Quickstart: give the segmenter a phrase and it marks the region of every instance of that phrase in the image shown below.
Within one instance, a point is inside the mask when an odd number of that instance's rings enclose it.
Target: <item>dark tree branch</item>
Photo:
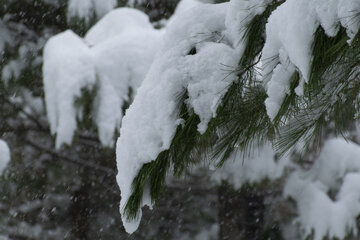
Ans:
[[[54,157],[58,159],[64,160],[82,166],[95,170],[103,172],[111,176],[116,176],[117,172],[110,168],[102,166],[101,165],[86,161],[83,160],[78,158],[73,158],[62,154],[54,150],[50,149],[49,149],[34,142],[26,138],[25,140],[27,144],[31,146],[39,151],[47,153]]]

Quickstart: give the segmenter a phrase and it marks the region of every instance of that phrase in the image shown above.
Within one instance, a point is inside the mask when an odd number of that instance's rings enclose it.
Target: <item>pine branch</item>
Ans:
[[[267,118],[264,102],[266,95],[265,91],[256,79],[256,68],[264,43],[264,33],[267,20],[273,10],[283,2],[274,0],[267,8],[263,14],[255,16],[245,30],[246,45],[245,52],[239,63],[239,69],[237,73],[239,80],[231,86],[223,98],[216,117],[210,121],[208,129],[202,136],[197,130],[197,126],[200,118],[186,107],[185,101],[187,97],[186,92],[179,100],[180,117],[184,120],[184,124],[178,127],[169,149],[160,153],[158,157],[153,161],[144,165],[134,179],[132,185],[132,193],[125,206],[124,210],[125,214],[129,220],[137,218],[143,195],[144,187],[149,186],[151,198],[154,204],[158,201],[160,197],[165,184],[165,177],[168,169],[172,166],[174,175],[179,176],[193,164],[195,164],[209,154],[214,154],[213,146],[216,146],[215,155],[222,154],[222,158],[221,162],[225,161],[231,152],[238,149],[246,152],[251,150],[253,145],[262,143],[273,136],[274,129],[268,117]]]
[[[286,115],[286,122],[282,127],[280,134],[276,141],[275,147],[281,156],[289,151],[299,142],[303,143],[303,152],[310,146],[319,146],[326,131],[332,131],[337,135],[345,136],[345,132],[352,126],[359,111],[357,107],[359,103],[360,81],[358,67],[360,64],[360,37],[358,33],[350,46],[347,42],[348,38],[345,29],[340,29],[338,35],[332,38],[328,37],[320,26],[316,34],[313,49],[313,58],[310,75],[309,83],[305,85],[305,91],[304,96],[297,96],[293,95],[293,105],[286,105],[286,100],[282,107],[290,114]]]

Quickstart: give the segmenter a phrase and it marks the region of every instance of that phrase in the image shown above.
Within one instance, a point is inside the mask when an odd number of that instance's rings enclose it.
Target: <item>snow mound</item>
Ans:
[[[131,100],[130,93],[135,94],[137,89],[144,78],[162,42],[162,35],[161,31],[145,27],[141,24],[137,27],[118,29],[117,34],[113,28],[110,32],[111,24],[100,24],[95,26],[88,38],[96,44],[91,47],[82,39],[70,30],[50,38],[44,49],[44,59],[43,70],[46,107],[52,135],[56,133],[56,147],[59,148],[63,143],[71,144],[77,125],[77,119],[81,120],[83,113],[82,106],[73,105],[77,99],[81,98],[83,89],[92,90],[96,88],[92,112],[92,120],[96,124],[101,143],[105,146],[113,146],[114,140],[114,132],[119,129],[123,113],[123,106]],[[139,11],[126,9],[123,11],[115,10],[103,18],[110,19],[115,15],[119,19],[131,18],[136,19],[144,16]],[[103,33],[109,33],[106,37]],[[125,16],[121,17],[122,12]]]
[[[4,140],[0,139],[0,176],[4,170],[9,162],[10,160],[10,150],[8,145]]]
[[[360,163],[359,159],[360,153],[360,146],[342,139],[332,139],[327,141],[319,157],[311,169],[307,171],[297,171],[292,174],[288,180],[284,189],[284,197],[291,196],[297,203],[299,217],[295,220],[300,223],[304,231],[305,235],[309,235],[314,229],[314,240],[321,240],[325,236],[343,239],[351,231],[356,234],[356,218],[360,213],[360,189],[359,185],[360,177]],[[330,191],[335,196],[329,196]]]
[[[95,45],[105,40],[116,36],[126,31],[133,30],[131,31],[138,30],[153,29],[153,26],[151,24],[147,15],[135,9],[127,8],[119,8],[110,12],[101,19],[89,30],[85,36],[85,41],[90,45]]]
[[[95,99],[95,121],[99,131],[99,137],[104,146],[112,146],[113,142],[114,130],[119,130],[122,117],[123,117],[123,111],[122,107],[127,103],[131,102],[131,97],[135,95],[137,90],[144,78],[162,42],[162,33],[153,29],[149,30],[143,30],[125,31],[124,33],[105,41],[98,45],[94,46],[91,50],[93,55],[95,66],[95,71],[99,80],[98,94]]]
[[[84,44],[83,40],[70,30],[68,30],[49,39],[44,48],[44,53],[43,76],[47,115],[49,120],[51,133],[53,134],[57,133],[56,140],[56,147],[59,148],[62,143],[72,144],[73,134],[77,127],[76,117],[81,117],[81,111],[73,106],[76,99],[81,97],[81,90],[85,88],[92,88],[96,80],[93,61],[90,53],[88,47]]]

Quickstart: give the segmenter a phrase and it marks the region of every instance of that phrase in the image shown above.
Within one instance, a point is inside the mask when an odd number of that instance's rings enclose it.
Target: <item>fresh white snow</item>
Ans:
[[[131,101],[130,90],[134,95],[149,68],[162,41],[162,32],[153,28],[145,14],[133,9],[119,9],[111,12],[90,30],[84,40],[69,30],[50,38],[44,49],[44,60],[43,69],[46,107],[52,135],[56,133],[56,147],[59,148],[63,143],[71,144],[74,133],[77,128],[77,119],[81,119],[83,112],[82,106],[75,106],[74,102],[82,96],[82,89],[96,90],[92,117],[98,129],[99,138],[104,146],[112,146],[114,142],[114,134],[120,127],[124,104]],[[132,23],[131,27],[123,27]]]
[[[4,140],[0,139],[0,175],[1,175],[6,167],[10,160],[11,155],[10,154],[10,150],[8,145]]]
[[[44,55],[43,74],[46,105],[47,114],[50,125],[51,133],[56,134],[56,147],[59,148],[62,143],[71,144],[74,132],[77,127],[76,117],[81,117],[82,111],[74,106],[75,99],[81,97],[81,90],[84,88],[91,88],[94,86],[96,79],[92,58],[88,48],[82,39],[70,30],[50,38],[44,49]]]
[[[341,139],[334,138],[327,141],[311,169],[306,171],[302,170],[295,171],[289,178],[284,189],[284,197],[290,196],[296,201],[299,215],[295,221],[299,222],[306,235],[310,234],[313,229],[315,234],[314,239],[319,240],[326,236],[335,237],[342,239],[351,231],[356,232],[356,218],[360,213],[360,189],[359,185],[360,177],[360,163],[359,159],[360,153],[360,145]],[[329,195],[329,191],[333,196]]]

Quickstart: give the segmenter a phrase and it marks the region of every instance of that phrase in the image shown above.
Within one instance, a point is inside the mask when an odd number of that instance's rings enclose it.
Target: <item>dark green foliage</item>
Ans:
[[[304,143],[302,150],[304,151],[310,147],[319,149],[320,144],[323,137],[330,133],[344,135],[354,125],[354,121],[359,112],[358,107],[359,103],[358,94],[360,90],[360,80],[356,68],[360,63],[360,36],[357,34],[350,45],[347,42],[348,38],[344,29],[340,29],[338,34],[333,38],[326,36],[324,30],[319,28],[315,35],[315,39],[313,49],[313,58],[311,69],[309,82],[305,85],[304,96],[293,96],[292,101],[297,103],[285,106],[286,100],[282,107],[292,113],[286,116],[287,121],[283,127],[280,135],[277,139],[275,146],[279,153],[283,154],[288,151],[300,141]],[[283,116],[284,112],[278,114]]]
[[[229,0],[215,0],[214,3],[216,4],[220,3],[229,2]]]
[[[297,96],[295,92],[295,88],[297,87],[299,83],[300,77],[298,72],[295,72],[291,78],[290,90],[290,94],[287,94],[276,116],[273,121],[275,125],[280,126],[278,125],[286,124],[281,120],[286,121],[291,116],[298,110],[297,106],[298,106],[297,100]]]
[[[313,50],[313,57],[310,71],[309,82],[307,86],[307,91],[310,97],[311,94],[314,95],[318,94],[324,87],[323,82],[323,76],[335,62],[341,58],[341,54],[345,54],[343,50],[347,48],[348,46],[347,42],[348,38],[346,34],[346,30],[343,28],[341,28],[336,36],[332,38],[327,36],[324,31],[323,28],[319,27],[316,32],[314,37]]]
[[[283,238],[281,229],[279,225],[273,225],[275,226],[268,227],[264,230],[263,237],[263,239],[270,240],[281,240],[285,239]]]
[[[94,25],[97,21],[95,14],[94,12],[91,17],[88,20],[86,19],[75,17],[71,18],[69,22],[68,27],[76,33],[81,37],[84,37],[90,27]]]
[[[96,84],[90,88],[86,87],[81,89],[81,97],[75,99],[74,104],[74,105],[77,109],[81,109],[81,116],[77,116],[78,118],[77,120],[79,124],[79,128],[81,129],[88,130],[92,128],[93,124],[92,119],[93,119],[92,114],[93,103],[97,92],[98,87],[99,88],[97,84]]]
[[[196,47],[194,47],[189,51],[188,55],[195,55],[197,52]]]
[[[220,132],[218,140],[215,146],[214,156],[218,158],[220,157],[218,164],[219,167],[227,160],[234,151],[240,150],[242,154],[247,155],[251,153],[251,149],[256,145],[260,145],[273,137],[274,133],[274,129],[271,122],[266,113],[266,108],[264,102],[267,96],[265,91],[262,86],[249,87],[248,89],[244,94],[240,94],[237,87],[230,88],[223,100],[223,105],[219,109],[217,117],[212,121],[209,127],[209,131],[218,131]],[[235,82],[235,86],[239,84]]]
[[[152,198],[152,201],[157,202],[161,194],[165,184],[165,178],[167,170],[169,167],[169,155],[168,151],[163,151],[165,152],[160,153],[157,160],[151,162],[143,165],[143,166],[136,177],[133,181],[132,190],[132,194],[129,199],[125,207],[125,212],[129,220],[130,219],[138,219],[139,210],[142,200],[144,188],[150,184],[150,194]]]
[[[22,23],[27,27],[35,32],[39,32],[45,28],[49,26],[56,26],[61,31],[68,29],[66,18],[67,0],[59,1],[58,7],[53,7],[58,4],[48,4],[41,0],[36,0],[32,1],[28,0],[0,0],[0,14],[1,18],[6,14],[11,14],[10,21]]]
[[[146,13],[149,17],[152,22],[161,20],[162,19],[168,19],[173,13],[179,1],[180,0],[165,0],[167,1],[161,0],[153,0],[139,1],[135,0],[134,3],[134,7]]]
[[[253,18],[245,29],[241,30],[245,32],[244,37],[247,43],[242,57],[239,63],[239,68],[241,71],[254,63],[254,61],[259,55],[264,45],[265,41],[265,26],[269,17],[273,10],[274,10],[285,1],[282,0],[280,1],[274,1],[268,5],[266,9],[262,14],[254,16]]]

